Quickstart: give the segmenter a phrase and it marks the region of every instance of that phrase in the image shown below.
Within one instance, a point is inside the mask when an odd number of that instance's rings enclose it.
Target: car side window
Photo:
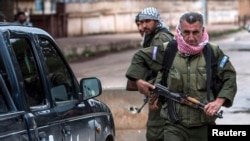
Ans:
[[[1,89],[0,90],[0,115],[1,113],[5,113],[9,112],[9,110],[7,106],[7,104],[4,98],[5,98],[3,95],[3,93]]]
[[[73,83],[71,78],[71,74],[68,69],[68,68],[63,61],[55,47],[50,41],[44,38],[40,37],[39,40],[39,44],[41,48],[42,52],[44,56],[45,61],[49,75],[51,86],[51,91],[52,99],[54,102],[61,101],[65,101],[74,99],[74,94]]]
[[[26,92],[26,98],[29,105],[30,106],[35,106],[43,104],[43,103],[45,99],[45,95],[41,81],[38,71],[34,55],[32,51],[31,44],[28,39],[24,38],[12,38],[10,41],[11,44],[16,56],[24,81],[24,84]]]

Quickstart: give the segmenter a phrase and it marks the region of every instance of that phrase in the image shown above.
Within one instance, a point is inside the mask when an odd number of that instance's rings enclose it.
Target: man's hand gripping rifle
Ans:
[[[202,110],[203,110],[205,105],[206,104],[202,103],[196,99],[189,96],[183,94],[175,93],[169,91],[168,88],[167,88],[160,84],[156,84],[155,87],[155,88],[152,92],[155,94],[160,95],[166,98],[168,98],[174,101],[179,103],[188,105],[189,106],[194,108],[198,108]],[[223,110],[219,112],[214,115],[219,118],[223,118],[222,115]]]

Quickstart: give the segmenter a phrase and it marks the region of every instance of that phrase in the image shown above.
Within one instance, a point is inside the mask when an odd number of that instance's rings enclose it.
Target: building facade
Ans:
[[[34,25],[46,29],[53,35],[58,37],[71,36],[80,36],[92,34],[121,33],[134,32],[138,31],[134,22],[134,17],[143,8],[151,6],[155,7],[160,11],[161,16],[168,26],[173,27],[177,25],[179,17],[184,11],[193,11],[204,12],[204,0],[146,0],[148,1],[140,0],[32,0],[19,0],[19,9],[25,10],[29,9],[31,20]],[[207,14],[207,24],[218,24],[231,23],[238,24],[239,20],[239,6],[241,1],[235,0],[206,0]],[[52,20],[54,21],[47,21]]]

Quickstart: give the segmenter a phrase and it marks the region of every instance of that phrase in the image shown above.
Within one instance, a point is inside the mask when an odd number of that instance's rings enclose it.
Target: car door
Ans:
[[[18,111],[14,109],[10,109],[15,107],[14,105],[10,105],[12,100],[7,97],[6,97],[8,93],[4,93],[3,91],[3,87],[5,87],[1,85],[0,94],[0,140],[3,141],[7,141],[20,140],[29,141],[29,139],[28,135],[29,135],[27,126],[26,126],[24,118],[25,112],[23,111]],[[2,74],[0,77],[1,84],[3,84],[2,81],[3,83]],[[14,110],[13,112],[11,111]]]
[[[49,140],[51,137],[56,136],[58,140],[62,140],[61,135],[61,125],[57,113],[54,108],[51,108],[52,103],[50,101],[48,97],[49,90],[47,88],[47,78],[43,71],[43,67],[39,59],[33,35],[27,33],[17,32],[11,32],[10,38],[8,39],[10,44],[9,47],[9,52],[11,55],[12,61],[14,65],[17,76],[16,81],[18,81],[20,91],[20,95],[14,100],[18,103],[18,109],[24,110],[30,114],[34,115],[34,119],[36,123],[39,137],[40,140]],[[19,103],[18,100],[25,100]]]
[[[36,141],[38,140],[37,127],[32,114],[27,113],[24,111],[18,111],[13,101],[8,88],[6,84],[8,82],[5,71],[3,66],[3,63],[0,63],[0,114],[0,140],[3,141]]]
[[[58,115],[58,119],[60,120],[62,132],[62,136],[65,141],[78,140],[84,141],[89,140],[95,140],[95,117],[92,112],[90,105],[86,101],[82,101],[79,105],[79,85],[73,73],[68,64],[64,58],[62,53],[58,49],[54,41],[49,38],[45,36],[38,36],[38,41],[41,51],[43,57],[39,59],[45,62],[44,68],[47,73],[49,77],[48,77],[51,101],[52,101],[53,105],[52,105]],[[54,137],[55,141],[57,140],[57,137]],[[63,90],[59,88],[62,86]]]

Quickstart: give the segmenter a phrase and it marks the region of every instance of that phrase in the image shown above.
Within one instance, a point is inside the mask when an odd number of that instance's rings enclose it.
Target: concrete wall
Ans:
[[[168,26],[174,27],[177,25],[179,17],[183,12],[188,11],[196,11],[203,12],[201,0],[138,0],[109,0],[105,1],[96,2],[78,3],[66,3],[66,14],[68,15],[67,24],[67,36],[81,36],[91,34],[119,33],[134,32],[138,31],[134,22],[134,18],[137,13],[146,7],[152,6],[157,8],[160,12],[161,16]],[[239,0],[207,0],[207,6],[208,12],[207,19],[207,23],[210,24],[237,23],[239,14],[238,10],[242,8],[238,8],[239,4],[244,0],[237,1]],[[34,9],[29,11],[34,14],[43,14],[40,12],[34,11],[35,5],[33,1],[25,2],[20,2],[19,5],[20,10],[26,10]],[[45,14],[52,14],[56,11],[50,11],[50,0],[45,0]],[[62,14],[61,12],[56,14]],[[247,6],[242,6],[247,8]]]
[[[250,7],[249,9],[250,5],[250,0],[240,0],[239,5],[240,9],[239,7],[239,15],[240,25],[244,27],[248,27],[248,26],[250,23]]]
[[[137,31],[136,25],[134,23],[134,18],[137,13],[142,9],[146,7],[152,6],[157,8],[160,12],[161,16],[168,26],[172,26],[174,27],[177,25],[179,17],[183,12],[188,11],[195,11],[202,12],[202,4],[200,0],[194,1],[183,1],[179,0],[175,1],[169,1],[168,0],[164,1],[109,1],[90,3],[73,3],[67,4],[66,8],[66,12],[69,15],[68,20],[68,36],[80,36],[88,34],[111,33],[118,33],[133,32]],[[223,1],[208,1],[207,5],[208,9],[208,24],[236,23],[238,18],[238,0],[225,0]]]
[[[250,5],[250,0],[240,0],[239,5],[240,9],[239,7],[239,15],[242,19],[244,16],[250,16],[250,7],[249,9]]]

